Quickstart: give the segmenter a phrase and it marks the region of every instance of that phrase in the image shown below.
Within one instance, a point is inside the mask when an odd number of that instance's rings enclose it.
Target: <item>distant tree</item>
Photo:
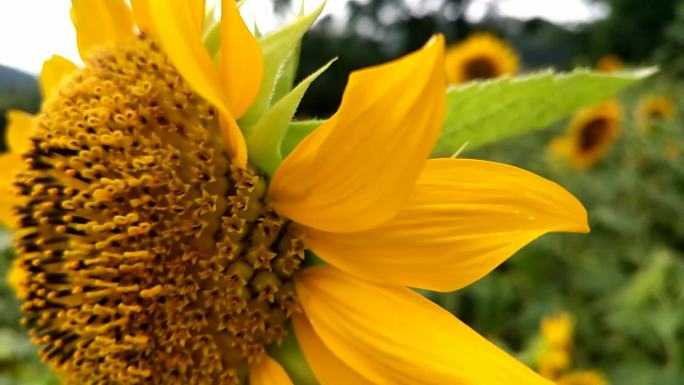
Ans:
[[[587,47],[595,58],[607,53],[617,54],[627,61],[638,62],[651,57],[666,40],[666,30],[675,21],[677,4],[681,4],[681,0],[660,0],[654,1],[632,0],[594,0],[608,5],[611,11],[609,17],[592,25],[584,36]]]
[[[336,110],[348,75],[351,71],[390,60],[396,58],[421,46],[433,34],[439,32],[444,33],[449,41],[454,41],[467,35],[472,30],[465,20],[464,11],[470,0],[439,0],[425,1],[433,11],[415,15],[404,0],[373,0],[365,4],[355,1],[348,2],[349,19],[342,20],[326,17],[306,35],[302,43],[302,56],[298,72],[298,78],[302,78],[313,72],[332,57],[339,57],[338,61],[314,83],[305,97],[299,110],[299,115],[312,116],[328,116]],[[284,9],[284,4],[292,0],[275,0],[275,10]]]

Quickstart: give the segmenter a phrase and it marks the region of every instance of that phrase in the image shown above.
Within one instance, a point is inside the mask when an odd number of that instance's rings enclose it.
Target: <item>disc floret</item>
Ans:
[[[266,346],[283,339],[287,319],[299,308],[292,279],[304,257],[303,244],[289,231],[288,221],[263,202],[267,183],[255,170],[232,165],[222,142],[216,110],[190,89],[152,40],[144,37],[94,50],[84,68],[65,82],[57,94],[46,102],[36,124],[30,151],[25,155],[26,167],[14,184],[25,201],[16,209],[20,229],[16,239],[20,268],[27,273],[22,281],[25,321],[44,359],[74,384],[116,383],[121,384],[240,384],[246,375],[248,363],[262,354]]]

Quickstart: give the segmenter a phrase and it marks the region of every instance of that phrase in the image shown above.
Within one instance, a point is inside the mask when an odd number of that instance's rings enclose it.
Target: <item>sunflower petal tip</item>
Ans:
[[[445,38],[443,34],[439,33],[432,35],[428,43],[431,44],[444,44],[445,42]]]
[[[562,231],[580,233],[589,233],[590,229],[587,210],[584,206],[575,196],[568,192],[566,192],[568,196],[568,201],[567,205],[569,217],[568,218],[569,220],[566,227],[561,230]]]
[[[424,45],[422,51],[428,51],[433,53],[435,59],[439,59],[444,56],[445,46],[445,38],[443,34],[434,34]]]

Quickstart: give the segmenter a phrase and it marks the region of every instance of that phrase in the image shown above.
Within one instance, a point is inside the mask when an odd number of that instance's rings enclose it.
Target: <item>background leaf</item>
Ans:
[[[639,70],[608,74],[581,69],[563,75],[549,71],[527,76],[472,83],[450,89],[447,94],[447,106],[444,129],[433,154],[437,156],[449,156],[467,142],[466,152],[483,145],[543,128],[582,107],[598,103],[657,71],[653,68]]]

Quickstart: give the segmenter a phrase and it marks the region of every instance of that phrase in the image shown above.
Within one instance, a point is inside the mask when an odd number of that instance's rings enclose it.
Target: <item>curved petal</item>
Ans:
[[[309,365],[319,382],[323,385],[374,385],[364,378],[348,366],[333,354],[325,345],[316,334],[306,317],[300,314],[295,314],[292,319],[297,339]]]
[[[464,159],[435,159],[428,162],[406,204],[396,217],[376,228],[364,232],[350,233],[329,233],[309,228],[300,228],[307,246],[327,262],[350,273],[381,283],[422,288],[440,291],[453,291],[469,284],[485,275],[531,241],[548,232],[559,231],[588,232],[587,211],[574,196],[555,183],[519,168],[494,162]]]
[[[305,313],[317,335],[332,352],[350,367],[374,384],[436,384],[474,385],[479,384],[514,385],[550,385],[552,384],[479,335],[452,315],[415,292],[405,288],[375,285],[346,274],[331,267],[312,267],[299,275],[295,285]]]
[[[258,42],[248,29],[241,16],[235,0],[222,0],[220,61],[222,78],[227,94],[229,107],[237,119],[241,117],[247,110],[258,93],[263,75],[264,65],[263,55]]]
[[[41,91],[44,99],[45,98],[49,97],[57,88],[65,77],[66,76],[77,70],[78,67],[71,61],[59,55],[53,55],[50,59],[46,60],[43,64],[39,79]]]
[[[185,0],[148,0],[149,14],[155,30],[160,41],[171,61],[179,72],[195,91],[222,112],[221,129],[226,144],[236,163],[244,168],[247,158],[247,151],[244,138],[235,120],[232,112],[226,103],[227,97],[222,87],[219,74],[202,42],[200,32],[196,27],[196,21],[193,17],[192,3]]]
[[[339,110],[313,133],[313,138],[300,143],[276,170],[269,189],[269,201],[275,208],[296,222],[326,231],[337,232],[361,231],[377,226],[393,217],[406,200],[441,130],[445,103],[444,38],[436,35],[421,49],[398,60],[352,73],[342,99]]]
[[[18,110],[8,110],[7,115],[6,142],[9,150],[14,153],[19,154],[25,152],[29,149],[30,141],[30,136],[32,129],[34,115]]]
[[[279,363],[266,354],[263,354],[259,359],[252,363],[250,367],[249,380],[250,378],[250,385],[292,385],[292,382],[285,371]]]
[[[194,21],[195,28],[196,28],[199,34],[203,33],[204,22],[205,16],[205,6],[206,0],[189,0],[190,5],[191,15]]]
[[[23,161],[20,154],[13,153],[0,154],[0,222],[9,227],[13,227],[15,222],[13,214],[14,210],[14,206],[18,203],[19,198],[12,190],[12,185],[14,181],[14,174],[23,167]]]
[[[96,1],[88,0],[72,0],[71,17],[75,28],[77,32],[77,42],[81,58],[85,61],[88,51],[95,46],[111,41],[118,41],[127,39],[134,36],[133,26],[134,27],[132,14],[125,1],[121,0],[100,0]]]
[[[139,30],[145,32],[156,34],[154,30],[154,26],[151,19],[149,5],[149,0],[130,0],[134,18]]]

